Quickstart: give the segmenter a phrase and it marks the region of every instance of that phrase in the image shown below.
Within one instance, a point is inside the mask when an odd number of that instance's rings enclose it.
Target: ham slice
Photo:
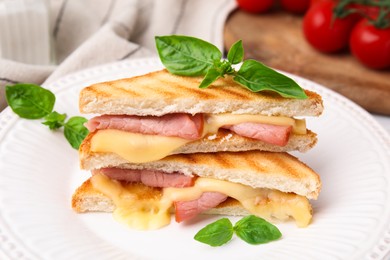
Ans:
[[[117,115],[104,115],[92,118],[85,125],[91,133],[100,129],[115,129],[144,134],[168,136],[175,136],[190,140],[195,140],[201,138],[203,127],[203,114],[198,114],[194,116],[189,114],[181,113],[174,114],[168,114],[160,117],[152,116],[139,116]]]
[[[175,221],[180,222],[190,219],[207,210],[215,207],[227,199],[227,195],[217,192],[204,192],[201,197],[195,200],[189,201],[179,201],[174,203],[175,209]]]
[[[166,173],[161,171],[153,170],[135,170],[131,169],[111,168],[100,168],[102,169],[93,170],[92,173],[93,174],[101,173],[112,179],[120,181],[131,182],[137,182],[142,183],[147,186],[154,187],[159,187],[163,188],[168,187],[175,187],[180,188],[194,186],[194,177],[189,176],[179,173]]]
[[[290,134],[292,130],[292,126],[285,126],[273,125],[257,123],[253,123],[247,122],[249,123],[241,123],[236,125],[228,126],[224,126],[224,128],[228,129],[234,132],[239,135],[246,137],[255,139],[280,146],[285,146],[288,142]]]
[[[166,136],[178,137],[190,140],[196,140],[202,137],[204,118],[202,114],[197,114],[193,116],[189,114],[181,113],[163,115],[162,117],[148,116],[109,115],[104,115],[92,118],[85,124],[90,133],[100,129],[115,129],[137,133]],[[228,129],[234,132],[238,135],[263,141],[272,144],[280,146],[285,146],[288,142],[290,134],[292,131],[292,126],[284,126],[247,122],[234,125],[223,126],[223,128]]]

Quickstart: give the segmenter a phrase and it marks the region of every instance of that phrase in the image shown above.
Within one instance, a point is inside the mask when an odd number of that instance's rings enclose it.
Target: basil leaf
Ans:
[[[88,120],[83,117],[75,116],[73,117],[72,117],[65,123],[64,128],[64,134],[66,138],[73,148],[78,149],[81,143],[88,134],[89,133],[88,129],[84,126],[84,123],[88,121]]]
[[[14,112],[22,118],[31,119],[37,119],[42,118],[52,112],[54,106],[55,100],[55,96],[52,92],[37,85],[33,84],[16,84],[12,86],[6,86],[6,98],[8,104]]]
[[[223,245],[224,244],[230,241],[233,235],[233,228],[232,224],[229,219],[225,218],[222,218],[208,225],[202,229],[195,235],[194,239],[198,241],[209,245],[214,247]]]
[[[241,62],[243,60],[244,56],[244,51],[242,43],[242,40],[240,40],[238,41],[232,45],[227,55],[228,61],[232,64],[237,64]]]
[[[208,70],[206,75],[199,86],[199,88],[206,88],[212,84],[215,81],[222,76],[223,76],[223,73],[214,68],[212,68]]]
[[[47,121],[45,121],[41,124],[48,125],[51,130],[57,129],[63,126],[66,118],[68,116],[65,114],[59,114],[58,112],[54,111],[43,118]]]
[[[246,242],[254,245],[266,243],[275,240],[279,239],[282,235],[278,228],[270,223],[261,218],[257,217],[253,215],[250,215],[245,217],[239,221],[235,224],[234,229],[238,237],[239,237]]]
[[[247,60],[243,62],[241,67],[234,77],[234,80],[254,92],[262,91],[267,90],[273,91],[279,93],[282,97],[305,99],[307,97],[304,91],[295,81],[288,77],[268,67],[261,63],[254,60]]]
[[[173,74],[188,76],[196,76],[205,75],[209,69],[213,67],[214,61],[222,59],[222,54],[217,47],[207,42],[197,38],[186,36],[171,35],[173,36],[156,36],[155,40],[158,53],[162,62],[169,72]]]

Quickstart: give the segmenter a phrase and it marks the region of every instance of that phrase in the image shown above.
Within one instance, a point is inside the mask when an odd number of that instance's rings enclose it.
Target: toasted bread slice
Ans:
[[[113,201],[108,197],[102,193],[94,189],[89,179],[88,179],[75,191],[72,197],[72,207],[75,211],[79,213],[88,212],[113,212],[116,207]],[[242,216],[250,214],[247,210],[246,211],[236,199],[229,198],[219,205],[217,207],[206,212],[204,214],[226,215],[235,216]],[[144,190],[149,190],[146,186]]]
[[[228,130],[220,129],[217,134],[205,136],[204,138],[188,143],[172,152],[171,154],[211,153],[225,151],[238,152],[242,151],[257,150],[275,152],[283,152],[296,151],[305,152],[313,147],[317,142],[316,134],[308,130],[306,135],[295,134],[291,134],[290,138],[286,146],[277,146],[262,141],[244,137],[236,134]],[[91,169],[95,167],[104,167],[108,163],[116,165],[126,163],[125,159],[114,153],[96,153],[91,151],[91,140],[95,133],[90,133],[84,140],[81,145],[79,151],[80,153],[81,169]]]
[[[81,160],[82,167],[89,170],[107,167],[115,167],[131,169],[151,169],[163,171],[168,173],[179,172],[189,176],[196,175],[202,177],[208,177],[221,180],[225,180],[250,186],[254,188],[262,188],[275,189],[284,192],[292,192],[306,197],[310,199],[317,199],[321,186],[320,178],[313,170],[293,156],[286,153],[281,153],[254,151],[246,151],[244,152],[229,152],[207,153],[183,154],[172,155],[157,161],[139,164],[134,164],[128,163],[117,156],[113,154],[91,154],[88,156],[82,153]]]
[[[260,210],[255,214],[272,222],[284,221],[290,218],[294,218],[298,226],[305,227],[310,223],[312,216],[312,207],[307,199],[295,194],[288,194],[275,191],[269,191],[269,194],[265,200],[259,203]],[[95,189],[89,178],[76,190],[72,197],[72,207],[77,213],[94,212],[114,212],[118,207],[111,198],[105,194]],[[240,202],[230,197],[226,200],[217,206],[201,213],[204,214],[238,216],[243,216],[253,214],[243,207]],[[136,187],[131,194],[137,197],[137,203],[144,203],[148,204],[162,196],[163,192],[161,188],[154,188],[148,187],[142,184],[127,184],[126,182],[125,186],[136,185]],[[174,207],[169,210],[174,214]]]
[[[133,115],[144,116],[148,115],[159,116],[170,113],[187,113],[191,114],[204,113],[219,113],[252,114],[293,117],[294,116],[319,116],[323,110],[323,103],[320,95],[306,89],[307,99],[298,99],[284,98],[277,94],[269,92],[254,93],[238,84],[229,76],[219,79],[206,89],[199,89],[199,85],[202,80],[202,77],[186,77],[174,75],[166,70],[162,70],[135,77],[95,84],[85,88],[81,91],[79,99],[80,112],[84,113]]]

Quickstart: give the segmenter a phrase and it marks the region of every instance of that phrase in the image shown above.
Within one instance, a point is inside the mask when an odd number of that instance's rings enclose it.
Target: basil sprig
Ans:
[[[206,226],[197,233],[193,238],[198,241],[209,245],[214,247],[224,245],[232,239],[234,232],[240,238],[246,242],[254,245],[267,243],[275,240],[279,239],[282,235],[278,228],[265,220],[261,218],[257,217],[253,215],[250,215],[245,217],[240,220],[233,226],[230,220],[226,218],[223,218],[212,223]]]
[[[55,130],[64,127],[64,135],[70,144],[74,149],[78,149],[83,139],[85,138],[89,131],[83,124],[87,121],[85,118],[77,116],[69,118],[66,122],[67,114],[61,114],[53,110],[55,102],[55,95],[50,91],[40,86],[33,84],[24,84],[20,83],[12,86],[6,86],[5,90],[7,103],[11,108],[19,117],[27,119],[41,119],[45,120],[42,124],[47,125],[51,130]]]
[[[233,80],[253,92],[268,91],[275,92],[286,98],[290,98],[305,99],[307,96],[302,88],[292,79],[278,72],[255,60],[244,60],[244,50],[241,40],[233,44],[227,54],[227,59],[222,59],[222,53],[217,47],[212,44],[197,38],[186,36],[173,35],[169,36],[155,36],[156,45],[160,59],[169,72],[173,74],[187,76],[205,76],[199,87],[206,88],[219,78],[228,75],[232,76]],[[243,62],[238,71],[232,66]]]

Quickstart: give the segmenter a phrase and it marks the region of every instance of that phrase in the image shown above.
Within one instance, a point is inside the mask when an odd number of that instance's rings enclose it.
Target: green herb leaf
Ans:
[[[194,239],[198,241],[209,245],[214,247],[223,245],[224,244],[230,241],[233,235],[233,228],[232,224],[229,219],[225,218],[222,218],[208,225],[202,229],[195,235]]]
[[[265,243],[279,239],[282,235],[278,228],[270,223],[261,218],[257,217],[253,215],[250,215],[243,218],[235,224],[234,229],[238,237],[250,244],[256,245]]]
[[[42,124],[49,126],[50,129],[53,130],[60,128],[64,125],[65,120],[67,116],[66,114],[59,114],[58,112],[54,111],[43,118],[47,121],[44,121]]]
[[[308,98],[304,91],[295,81],[288,77],[268,67],[261,63],[254,60],[247,60],[243,62],[241,67],[234,77],[234,80],[254,92],[262,91],[266,90],[273,91],[278,93],[282,96],[288,98],[296,98],[303,99]]]
[[[64,134],[66,138],[73,148],[78,149],[81,143],[88,134],[89,133],[88,129],[84,126],[84,123],[88,121],[88,120],[83,117],[77,116],[73,117],[72,117],[65,123],[64,128]]]
[[[222,54],[217,47],[207,42],[197,38],[185,36],[172,35],[174,36],[167,36],[155,37],[156,46],[161,60],[168,71],[174,74],[188,76],[196,76],[205,75],[209,69],[213,67],[215,60],[221,60]]]
[[[242,43],[242,40],[240,40],[238,41],[232,45],[227,55],[228,61],[232,64],[237,64],[241,62],[243,60],[244,56],[244,51]]]
[[[212,69],[209,69],[205,77],[201,83],[199,87],[200,88],[206,88],[223,75],[223,73],[214,68],[210,68]]]
[[[52,92],[37,85],[33,84],[16,84],[12,86],[5,86],[7,103],[16,114],[23,118],[30,119],[38,119],[42,118],[52,112],[54,106],[55,100],[55,96]]]
[[[82,117],[73,117],[65,124],[66,114],[60,114],[53,110],[55,102],[55,95],[50,91],[40,86],[33,84],[16,84],[12,86],[6,86],[6,98],[8,104],[14,112],[22,118],[31,119],[39,119],[44,118],[45,121],[41,124],[47,125],[52,130],[58,129],[64,126],[64,135],[73,148],[78,149],[82,141],[89,132],[87,128],[82,125],[88,120]]]
[[[189,76],[205,76],[199,87],[206,88],[213,82],[220,77],[224,77],[226,74],[234,76],[234,80],[253,92],[266,91],[278,92],[282,96],[288,98],[296,98],[305,99],[307,97],[304,91],[295,81],[288,77],[279,73],[263,64],[253,60],[245,60],[239,71],[235,70],[231,65],[240,63],[243,59],[244,55],[243,45],[241,40],[232,45],[228,53],[227,60],[222,60],[222,54],[217,47],[203,40],[194,37],[173,35],[171,36],[165,36],[155,37],[156,45],[161,60],[169,72],[180,75]]]

